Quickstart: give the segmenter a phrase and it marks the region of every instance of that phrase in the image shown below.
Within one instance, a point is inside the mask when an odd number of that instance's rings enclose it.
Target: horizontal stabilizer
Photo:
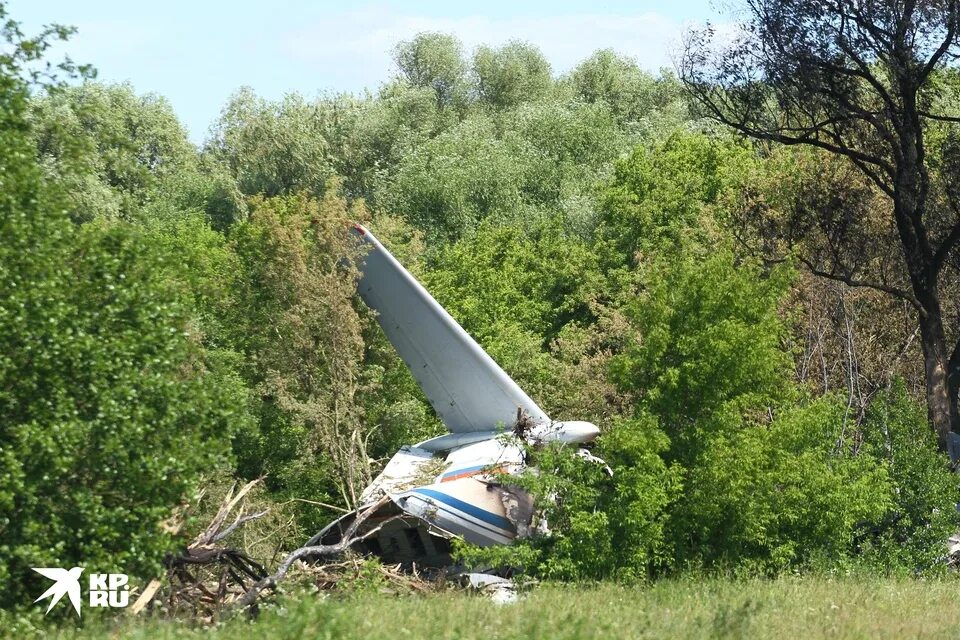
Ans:
[[[549,422],[549,418],[503,370],[400,264],[371,233],[359,225],[355,225],[354,231],[370,249],[361,260],[358,292],[366,304],[378,313],[378,322],[447,428],[454,433],[495,430],[501,426],[508,429],[515,423],[519,409],[535,422]]]

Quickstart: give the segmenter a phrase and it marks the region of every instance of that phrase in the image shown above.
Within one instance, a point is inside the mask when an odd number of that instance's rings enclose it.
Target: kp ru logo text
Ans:
[[[112,574],[94,573],[89,575],[88,586],[88,607],[122,608],[129,604],[129,595],[128,576],[124,574]],[[45,613],[47,613],[66,595],[78,616],[80,616],[81,591],[80,578],[84,568],[75,567],[69,570],[58,568],[34,568],[33,570],[54,581],[53,585],[37,598],[35,602],[48,598],[52,599]]]

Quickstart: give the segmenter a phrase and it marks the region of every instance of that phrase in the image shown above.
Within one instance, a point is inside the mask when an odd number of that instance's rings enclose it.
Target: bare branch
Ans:
[[[895,174],[893,168],[885,159],[852,148],[839,146],[815,137],[824,130],[810,129],[796,129],[803,135],[789,135],[781,132],[786,129],[765,131],[750,126],[744,121],[737,121],[730,118],[713,100],[706,92],[698,91],[696,95],[718,121],[752,138],[767,140],[788,145],[797,145],[802,144],[817,147],[879,168],[891,177]]]
[[[254,604],[262,590],[275,588],[278,582],[284,578],[292,565],[298,560],[310,556],[333,556],[344,552],[349,549],[352,545],[373,535],[381,530],[383,526],[402,517],[401,515],[394,516],[386,520],[361,536],[356,537],[357,529],[376,512],[390,501],[389,496],[383,496],[379,501],[359,512],[353,521],[343,533],[339,542],[329,545],[312,545],[299,548],[287,555],[273,574],[256,582],[236,604],[241,608]]]
[[[233,492],[236,487],[236,483],[233,484],[224,499],[217,513],[209,525],[189,546],[194,547],[212,543],[220,530],[226,518],[236,506],[254,486],[263,480],[262,476],[245,484],[235,496]]]
[[[930,267],[933,274],[938,275],[951,251],[960,243],[960,223],[956,223],[944,240],[940,244],[934,256]]]
[[[922,117],[938,121],[946,122],[951,123],[960,123],[960,116],[951,116],[931,113],[923,110],[918,110],[917,113]]]
[[[925,65],[920,74],[919,83],[923,83],[947,52],[951,45],[956,44],[957,27],[958,17],[958,5],[955,1],[950,4],[950,15],[947,20],[947,30],[940,45]]]
[[[825,271],[816,267],[807,259],[802,257],[798,259],[807,267],[809,271],[815,275],[832,280],[841,282],[849,286],[859,288],[868,288],[883,292],[900,298],[908,302],[918,310],[922,312],[922,307],[916,297],[912,294],[902,289],[881,283],[877,283],[855,279],[848,275],[829,271]]]
[[[240,526],[249,521],[263,517],[270,511],[268,510],[264,510],[257,513],[238,516],[236,520],[224,530],[218,533],[212,538],[211,543],[215,543],[224,539],[228,536]]]

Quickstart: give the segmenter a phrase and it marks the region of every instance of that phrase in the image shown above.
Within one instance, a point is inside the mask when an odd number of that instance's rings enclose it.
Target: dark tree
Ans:
[[[955,73],[951,66],[960,55],[958,33],[959,0],[746,0],[744,21],[735,38],[719,43],[712,28],[689,34],[681,64],[681,77],[708,116],[752,138],[791,145],[808,145],[846,159],[887,198],[886,206],[870,214],[885,216],[891,245],[897,249],[893,269],[879,247],[871,256],[870,243],[854,242],[852,231],[860,221],[837,215],[837,204],[806,208],[812,227],[843,219],[844,232],[858,250],[821,252],[816,261],[800,257],[816,274],[856,286],[871,287],[908,301],[916,309],[924,359],[928,413],[942,449],[948,449],[951,431],[960,431],[957,390],[960,385],[960,342],[944,311],[950,308],[946,272],[953,270],[960,236],[960,200],[952,196],[958,176],[949,176],[957,115],[945,106]]]

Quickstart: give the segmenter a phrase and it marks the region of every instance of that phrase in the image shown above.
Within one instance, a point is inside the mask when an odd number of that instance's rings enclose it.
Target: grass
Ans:
[[[960,638],[960,609],[957,605],[959,581],[951,580],[804,577],[769,580],[666,580],[644,587],[605,584],[594,586],[540,585],[515,604],[499,606],[482,597],[458,591],[415,597],[399,597],[377,593],[357,594],[342,599],[311,596],[288,600],[281,606],[264,611],[256,621],[235,619],[213,628],[193,628],[181,622],[117,619],[107,627],[100,624],[81,630],[62,630],[59,637],[72,639],[100,637],[149,638],[261,637],[276,640],[284,638],[352,638],[397,640],[403,638],[719,638]]]

